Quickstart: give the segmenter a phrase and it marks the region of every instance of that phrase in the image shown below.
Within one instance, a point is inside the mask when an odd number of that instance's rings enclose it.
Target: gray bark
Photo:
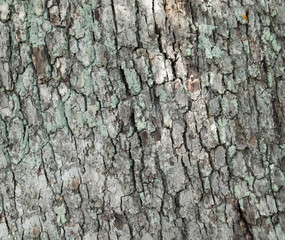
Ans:
[[[285,239],[285,84],[284,65],[285,8],[283,0],[195,0],[191,1],[165,0],[36,0],[30,1],[0,0],[0,235],[1,239],[144,239]]]

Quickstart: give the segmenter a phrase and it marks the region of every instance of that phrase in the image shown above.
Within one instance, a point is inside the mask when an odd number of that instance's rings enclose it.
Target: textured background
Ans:
[[[26,1],[0,0],[0,235],[1,239],[141,239],[145,240],[158,239],[285,239],[285,117],[285,77],[284,73],[285,45],[285,8],[283,0],[194,0],[190,1],[160,0],[40,0]]]

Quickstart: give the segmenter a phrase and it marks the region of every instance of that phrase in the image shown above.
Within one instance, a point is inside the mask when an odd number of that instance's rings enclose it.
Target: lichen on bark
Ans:
[[[32,1],[0,0],[0,180],[0,239],[7,239],[250,239],[285,239],[284,203],[285,199],[285,84],[284,51],[285,23],[284,2],[279,0],[259,1],[246,0],[202,1],[174,0],[38,0]]]

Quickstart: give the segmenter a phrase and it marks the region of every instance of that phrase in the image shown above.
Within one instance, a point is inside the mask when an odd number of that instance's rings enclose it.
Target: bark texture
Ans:
[[[0,0],[0,7],[0,235],[2,240],[11,239],[140,239],[145,240],[170,239],[285,239],[285,77],[284,72],[285,60],[285,8],[283,0],[101,0]]]

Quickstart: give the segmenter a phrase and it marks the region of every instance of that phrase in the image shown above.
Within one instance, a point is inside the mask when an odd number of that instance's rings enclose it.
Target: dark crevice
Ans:
[[[242,211],[239,201],[237,201],[236,208],[237,211],[240,217],[240,221],[242,221],[243,222],[246,229],[246,232],[250,238],[251,239],[253,240],[254,238],[252,233],[251,232],[251,224],[249,223],[248,222],[246,219],[245,213]]]
[[[137,28],[136,33],[136,37],[138,45],[138,48],[142,48],[143,46],[140,39],[140,32],[139,34],[140,28],[139,21],[140,17],[141,17],[139,13],[140,13],[139,7],[138,0],[135,0],[136,16],[136,26]]]
[[[124,84],[126,90],[126,94],[127,98],[131,96],[130,92],[126,79],[124,71],[121,67],[120,69],[120,73],[121,79]]]

